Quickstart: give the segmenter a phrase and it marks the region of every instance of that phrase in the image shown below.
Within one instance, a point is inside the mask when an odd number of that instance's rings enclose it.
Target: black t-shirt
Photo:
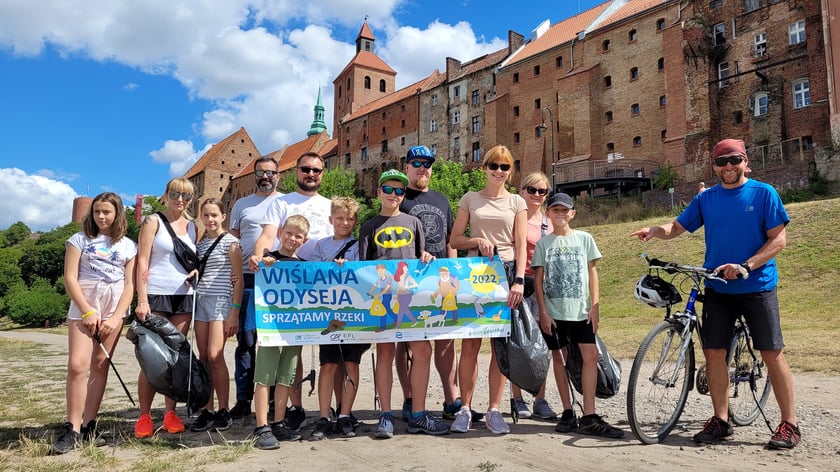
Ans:
[[[448,199],[438,192],[431,190],[424,192],[407,188],[405,198],[400,208],[402,212],[412,215],[420,220],[425,234],[425,250],[438,258],[447,258],[447,244],[454,223],[454,219]]]

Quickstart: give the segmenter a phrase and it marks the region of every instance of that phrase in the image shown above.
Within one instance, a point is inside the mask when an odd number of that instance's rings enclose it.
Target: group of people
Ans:
[[[509,275],[508,307],[515,308],[526,302],[537,320],[554,359],[554,375],[564,410],[558,417],[545,400],[545,385],[534,398],[533,417],[558,421],[554,430],[611,438],[623,438],[624,431],[611,425],[595,412],[595,395],[598,355],[595,339],[600,320],[597,262],[602,256],[592,236],[569,225],[577,213],[571,195],[552,192],[545,174],[535,173],[522,178],[518,194],[507,191],[515,163],[509,149],[499,144],[485,154],[481,167],[488,179],[483,189],[463,195],[453,216],[447,198],[429,188],[435,156],[423,145],[409,149],[403,171],[389,169],[378,180],[379,214],[364,222],[354,239],[360,206],[348,197],[325,198],[318,193],[325,162],[317,153],[304,153],[296,163],[297,190],[284,196],[276,190],[279,177],[277,162],[266,156],[254,162],[255,192],[233,204],[228,233],[223,229],[227,216],[220,201],[207,198],[198,209],[205,232],[199,240],[188,208],[194,196],[194,185],[182,178],[171,179],[162,198],[166,211],[144,218],[136,245],[127,236],[123,205],[115,193],[98,194],[82,223],[82,230],[66,241],[65,284],[70,295],[66,425],[49,451],[54,454],[68,452],[85,440],[104,443],[97,429],[96,417],[107,379],[108,355],[113,353],[135,290],[137,319],[162,315],[186,335],[192,320],[199,356],[210,370],[214,394],[190,425],[191,431],[226,430],[237,419],[255,415],[254,446],[261,449],[277,449],[281,441],[298,440],[306,418],[298,386],[302,375],[301,346],[261,346],[257,341],[254,301],[254,272],[285,258],[309,261],[396,260],[450,258],[458,255],[499,257]],[[787,215],[773,187],[745,178],[747,158],[742,140],[723,140],[713,148],[713,168],[722,182],[699,194],[674,222],[633,232],[640,240],[667,239],[706,226],[706,265],[733,282],[708,288],[704,308],[704,345],[714,415],[694,438],[698,442],[715,442],[733,434],[727,419],[727,369],[724,355],[735,316],[744,313],[757,346],[767,364],[783,420],[767,446],[793,448],[801,440],[793,406],[793,379],[782,353],[774,256],[784,248]],[[376,343],[375,388],[381,405],[374,438],[386,439],[394,436],[395,416],[392,409],[393,369],[397,372],[403,399],[400,415],[408,433],[466,433],[483,417],[486,429],[497,435],[511,431],[500,410],[505,382],[491,349],[488,409],[483,415],[472,409],[482,338],[462,339],[459,357],[453,340]],[[359,362],[371,345],[320,345],[319,411],[310,440],[354,436],[359,423],[352,411],[359,381]],[[570,341],[579,344],[583,360],[583,417],[574,414],[562,353]],[[154,394],[141,369],[139,380],[140,414],[133,433],[139,438],[153,436],[156,427],[150,413]],[[442,415],[431,413],[425,402],[433,359],[443,387]],[[380,243],[374,235],[390,227],[409,228],[416,236],[412,244],[396,247]],[[224,357],[225,340],[235,335],[237,344],[234,358],[235,404],[230,408],[229,373]],[[173,434],[186,430],[172,399],[166,398],[162,429]],[[197,251],[200,270],[189,271],[177,260],[174,237]],[[396,299],[410,292],[410,275],[398,272]],[[513,391],[520,417],[532,415],[518,388]],[[525,298],[525,284],[533,285],[533,294]],[[735,280],[744,268],[752,277]]]

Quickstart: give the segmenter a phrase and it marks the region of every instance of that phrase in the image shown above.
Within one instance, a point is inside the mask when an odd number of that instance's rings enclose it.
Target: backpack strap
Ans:
[[[223,231],[214,241],[200,261],[199,264],[199,278],[202,278],[206,263],[210,255],[213,251],[217,245],[227,233]]]
[[[163,213],[159,211],[155,213],[163,223],[173,240],[177,237],[170,223]]]
[[[352,245],[358,242],[358,240],[354,238],[350,238],[352,239],[347,243],[338,251],[334,257],[334,260],[343,258],[346,253]]]

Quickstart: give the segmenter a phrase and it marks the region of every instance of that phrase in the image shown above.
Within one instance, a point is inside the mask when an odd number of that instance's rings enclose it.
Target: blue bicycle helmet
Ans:
[[[435,159],[430,149],[425,146],[419,145],[417,146],[412,146],[408,151],[406,159],[406,162],[419,158],[428,160],[434,163]]]

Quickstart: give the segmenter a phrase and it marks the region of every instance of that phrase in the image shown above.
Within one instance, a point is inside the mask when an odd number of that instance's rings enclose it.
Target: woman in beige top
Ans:
[[[509,307],[516,307],[523,301],[524,277],[526,268],[527,204],[521,196],[508,192],[505,186],[513,172],[513,157],[505,146],[497,145],[487,152],[482,163],[482,168],[488,177],[485,188],[477,192],[467,192],[460,201],[450,241],[454,249],[467,250],[469,256],[494,256],[494,248],[503,262],[515,264],[515,275],[510,288],[508,303]],[[462,397],[462,408],[456,415],[450,431],[465,433],[470,429],[472,417],[470,407],[476,383],[478,354],[482,342],[481,338],[462,339],[459,369],[459,381]],[[509,433],[509,427],[504,421],[499,409],[504,391],[505,379],[498,368],[492,349],[489,369],[489,403],[485,423],[488,430],[495,434]],[[470,231],[470,237],[465,235],[468,224]]]

